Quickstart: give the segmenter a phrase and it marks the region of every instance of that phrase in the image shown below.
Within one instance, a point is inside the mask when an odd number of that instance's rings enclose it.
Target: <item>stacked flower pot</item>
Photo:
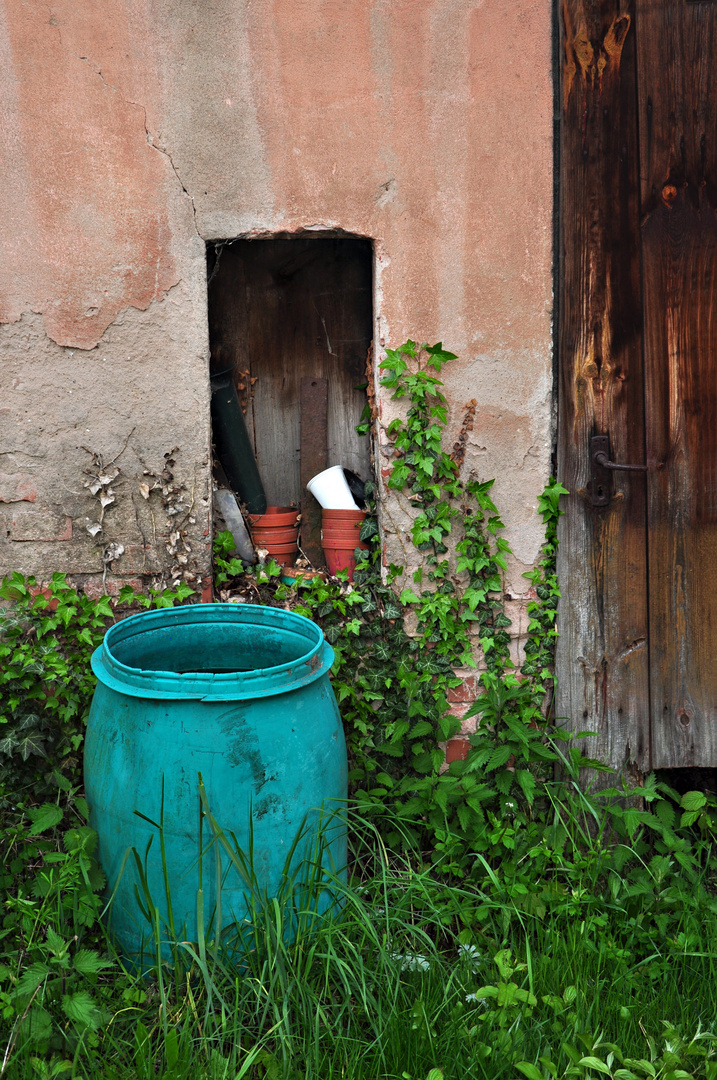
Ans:
[[[352,496],[341,467],[333,466],[314,477],[307,483],[307,488],[322,506],[322,545],[328,569],[333,576],[343,570],[348,571],[348,579],[352,581],[355,568],[355,548],[367,550],[367,545],[360,540],[360,529],[366,513],[357,506]]]
[[[263,515],[250,515],[252,541],[255,547],[265,549],[276,562],[286,568],[293,566],[298,550],[298,535],[299,513],[296,508],[284,506],[269,506]]]

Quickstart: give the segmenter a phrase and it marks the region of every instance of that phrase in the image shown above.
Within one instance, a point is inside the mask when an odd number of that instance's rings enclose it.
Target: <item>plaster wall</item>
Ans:
[[[3,422],[0,431],[0,569],[97,575],[106,566],[113,575],[178,572],[200,578],[208,573],[209,455],[205,240],[337,229],[374,239],[376,346],[441,339],[460,358],[444,372],[456,430],[466,400],[479,403],[465,461],[484,479],[497,476],[495,492],[516,557],[508,583],[516,595],[525,590],[520,574],[535,558],[542,537],[535,501],[547,475],[551,435],[551,343],[552,95],[549,0],[217,0],[6,0],[0,7],[0,136],[3,143],[0,293]],[[114,498],[95,537],[86,528],[98,520],[97,498],[84,486],[98,457],[107,463],[122,450]],[[172,498],[155,486],[146,499],[140,486],[158,475],[170,450],[184,535],[173,541]],[[399,499],[387,494],[383,514],[389,558],[400,558],[406,519]],[[390,468],[390,449],[379,436],[379,467]],[[390,421],[390,405],[381,400],[381,422]],[[112,543],[126,550],[110,560]]]

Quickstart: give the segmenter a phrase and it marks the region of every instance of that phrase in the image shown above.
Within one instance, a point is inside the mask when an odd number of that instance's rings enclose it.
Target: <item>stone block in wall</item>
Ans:
[[[72,519],[64,514],[56,512],[49,508],[40,508],[29,510],[19,510],[13,513],[10,519],[9,538],[13,541],[25,542],[36,541],[49,541],[53,542],[68,541],[72,539]]]
[[[120,558],[115,561],[116,565],[112,568],[124,574],[133,574],[152,575],[160,573],[162,569],[162,565],[152,545],[148,544],[127,544]]]
[[[503,609],[505,614],[511,621],[511,625],[508,629],[512,637],[519,637],[526,633],[528,621],[527,610],[527,606],[530,600],[525,598],[505,598],[503,602]]]
[[[514,666],[517,674],[522,666],[526,661],[524,647],[527,640],[527,636],[513,636],[510,641],[509,648],[510,659]]]
[[[117,597],[122,587],[129,585],[138,593],[143,593],[146,586],[142,579],[137,577],[122,577],[108,573],[103,579],[103,574],[81,575],[73,575],[69,582],[91,599],[96,599],[104,595],[108,595],[112,597]]]
[[[35,503],[37,496],[37,487],[35,477],[20,473],[10,474],[0,473],[0,503],[12,503],[25,501]]]

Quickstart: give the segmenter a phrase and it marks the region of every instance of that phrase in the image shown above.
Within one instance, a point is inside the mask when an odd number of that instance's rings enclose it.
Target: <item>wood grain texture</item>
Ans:
[[[356,388],[365,383],[364,361],[372,336],[372,254],[369,240],[298,238],[232,242],[224,247],[209,289],[210,337],[213,367],[232,362],[240,371],[249,370],[253,383],[246,416],[268,500],[272,505],[299,504],[301,497],[300,439],[300,389],[303,376],[328,380],[328,465],[339,464],[368,479],[370,472],[368,439],[358,437],[355,430],[366,402],[365,391]]]
[[[300,438],[301,523],[300,528],[302,551],[314,567],[322,566],[324,560],[321,537],[322,517],[320,505],[307,489],[306,484],[317,474],[327,468],[328,420],[328,382],[324,379],[303,377],[301,381],[300,414],[301,433]]]
[[[640,288],[634,14],[629,0],[564,0],[562,7],[562,108],[560,215],[559,437],[557,474],[569,490],[560,527],[559,572],[562,594],[559,613],[556,713],[574,730],[592,730],[598,735],[583,742],[584,751],[621,769],[628,761],[644,770],[650,761],[646,583],[645,476],[615,473],[612,499],[606,508],[591,507],[589,441],[594,434],[610,434],[613,460],[635,464],[644,463],[644,428]]]
[[[653,767],[717,766],[717,215],[717,11],[712,4],[677,1],[656,5],[650,0],[637,0],[643,283],[648,460],[651,464],[648,512]]]

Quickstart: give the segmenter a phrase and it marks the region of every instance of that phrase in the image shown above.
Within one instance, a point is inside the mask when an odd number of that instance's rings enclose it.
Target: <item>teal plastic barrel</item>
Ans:
[[[110,928],[127,956],[143,961],[152,956],[151,929],[138,900],[146,907],[147,890],[159,913],[165,956],[170,945],[168,883],[176,940],[197,941],[200,920],[207,935],[216,937],[218,917],[226,937],[247,921],[249,888],[239,861],[234,862],[223,845],[233,837],[250,866],[259,891],[273,897],[280,892],[288,855],[305,821],[305,833],[292,858],[291,871],[308,857],[320,830],[325,843],[319,864],[327,874],[346,873],[346,820],[338,813],[347,795],[347,765],[343,730],[329,676],[334,654],[316,623],[289,611],[254,605],[210,604],[152,611],[133,616],[111,627],[91,661],[98,681],[88,722],[85,749],[85,780],[91,823],[99,835],[99,856],[114,897],[110,910]],[[205,812],[207,804],[225,839],[218,841]],[[200,774],[206,792],[203,807],[200,800]],[[328,891],[321,897],[324,907],[332,901]]]

